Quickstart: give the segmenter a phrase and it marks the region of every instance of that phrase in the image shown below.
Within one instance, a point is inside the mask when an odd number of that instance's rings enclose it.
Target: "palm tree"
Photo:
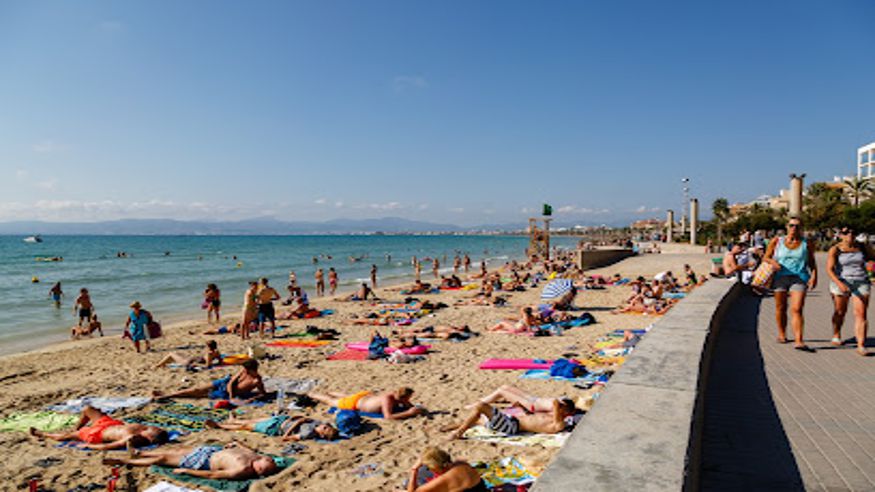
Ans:
[[[717,223],[717,228],[718,244],[723,245],[722,236],[722,226],[726,219],[728,219],[730,210],[727,198],[722,198],[722,197],[714,200],[712,204],[712,212]]]
[[[846,194],[852,199],[853,206],[857,208],[861,199],[869,196],[873,189],[872,181],[868,179],[862,179],[859,177],[844,179],[844,186]]]

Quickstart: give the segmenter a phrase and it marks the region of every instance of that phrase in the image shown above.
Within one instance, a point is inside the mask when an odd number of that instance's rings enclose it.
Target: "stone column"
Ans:
[[[687,229],[686,215],[682,214],[680,220],[680,234],[682,235],[686,233]]]
[[[674,214],[673,210],[667,210],[666,233],[666,242],[670,244],[673,240],[673,230]]]
[[[696,236],[698,224],[698,200],[694,197],[690,202],[690,244],[695,246],[696,242]]]
[[[806,174],[799,175],[791,174],[789,204],[789,217],[794,218],[801,217],[803,200],[802,201],[803,187],[803,180]]]

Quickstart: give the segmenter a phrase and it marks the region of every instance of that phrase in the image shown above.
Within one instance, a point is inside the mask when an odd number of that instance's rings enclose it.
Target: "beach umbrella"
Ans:
[[[555,279],[546,285],[543,290],[541,296],[541,300],[548,300],[560,298],[569,292],[573,289],[573,283],[571,279]]]

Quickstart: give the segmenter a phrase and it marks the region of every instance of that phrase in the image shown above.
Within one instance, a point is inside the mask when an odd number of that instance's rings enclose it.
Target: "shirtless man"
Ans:
[[[298,441],[312,439],[336,440],[339,436],[337,429],[328,423],[305,417],[292,417],[285,415],[277,415],[259,419],[238,419],[232,415],[226,422],[218,422],[211,420],[205,420],[204,425],[209,428],[230,430],[234,431],[243,430],[259,433],[272,437],[277,437],[281,436],[283,441]]]
[[[461,265],[461,259],[458,254],[454,256],[453,265],[453,273],[454,275],[458,274],[458,271]]]
[[[373,263],[370,272],[370,278],[372,286],[372,290],[377,288],[377,266]]]
[[[78,339],[82,336],[90,336],[93,332],[98,331],[101,337],[103,336],[102,323],[98,319],[97,315],[92,315],[91,319],[84,327],[80,325],[73,326],[71,330],[71,338]]]
[[[138,424],[127,424],[121,421],[113,419],[96,408],[88,406],[83,409],[75,430],[63,432],[44,432],[31,427],[30,434],[41,439],[45,438],[58,441],[80,441],[86,443],[85,448],[97,450],[107,450],[125,448],[132,448],[165,443],[169,440],[167,432],[157,427]]]
[[[261,376],[258,372],[258,362],[252,359],[244,361],[239,372],[233,376],[229,375],[215,380],[208,384],[171,393],[165,393],[158,391],[153,391],[152,396],[157,400],[165,400],[175,398],[207,398],[215,400],[227,400],[240,403],[250,403],[267,395]]]
[[[360,288],[355,293],[351,295],[346,298],[347,301],[366,301],[370,297],[377,299],[373,291],[368,287],[366,283],[362,283]]]
[[[217,348],[217,343],[213,340],[209,340],[206,345],[205,350],[202,356],[186,357],[176,352],[172,352],[163,358],[155,367],[160,369],[171,363],[182,365],[187,369],[192,369],[197,364],[202,364],[208,369],[215,365],[222,365],[222,357]]]
[[[415,261],[414,266],[415,279],[417,282],[421,280],[421,262],[420,262],[414,258]]]
[[[506,402],[510,403],[512,407],[517,407],[522,409],[528,413],[547,412],[552,412],[554,407],[554,402],[566,400],[573,406],[572,400],[565,398],[555,398],[539,397],[526,393],[520,389],[510,385],[502,385],[495,391],[483,398],[477,403],[472,404],[465,407],[467,409],[473,409],[480,403],[491,404],[497,402]]]
[[[440,277],[439,271],[440,263],[438,259],[434,258],[432,267],[433,275],[435,279],[439,279]]]
[[[80,327],[85,323],[87,324],[90,320],[93,313],[93,307],[88,290],[85,288],[80,289],[80,294],[75,301],[73,308],[74,315],[78,312],[79,320],[78,324]]]
[[[334,296],[338,283],[338,275],[335,269],[331,267],[328,272],[329,288],[330,295]]]
[[[325,289],[324,272],[322,268],[318,268],[315,273],[315,288],[317,296],[323,296]]]
[[[275,335],[276,327],[276,317],[273,302],[280,299],[280,297],[276,290],[269,286],[267,277],[260,280],[260,286],[257,293],[258,313],[258,324],[260,334],[263,338],[265,327],[268,321],[271,323],[271,333]]]
[[[175,467],[174,473],[209,479],[239,480],[269,476],[278,472],[279,468],[271,457],[257,453],[253,450],[239,443],[233,442],[224,447],[218,446],[201,446],[197,447],[185,446],[175,447],[171,449],[141,451],[128,458],[104,458],[103,465],[120,465],[149,466],[154,465]]]
[[[442,431],[453,431],[450,436],[450,440],[460,439],[468,429],[481,422],[490,430],[509,435],[515,435],[523,432],[555,434],[565,430],[565,418],[574,414],[575,410],[574,403],[569,400],[553,400],[551,412],[545,412],[529,413],[516,417],[508,415],[482,401],[475,404],[473,411],[461,424],[456,424],[444,427]]]
[[[390,420],[401,420],[417,416],[426,412],[423,407],[411,404],[411,398],[413,394],[413,389],[406,387],[402,387],[393,392],[386,392],[375,394],[369,391],[364,391],[350,395],[329,391],[327,395],[318,393],[308,393],[309,397],[327,405],[336,407],[340,410],[355,410],[363,412],[382,413],[383,417]]]
[[[463,265],[465,274],[466,273],[468,273],[471,264],[471,260],[468,254],[465,254],[463,260]]]

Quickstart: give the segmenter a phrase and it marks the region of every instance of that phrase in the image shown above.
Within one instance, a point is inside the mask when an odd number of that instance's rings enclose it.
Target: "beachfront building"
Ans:
[[[875,142],[874,142],[859,148],[857,152],[857,177],[861,179],[871,179],[875,178]]]

